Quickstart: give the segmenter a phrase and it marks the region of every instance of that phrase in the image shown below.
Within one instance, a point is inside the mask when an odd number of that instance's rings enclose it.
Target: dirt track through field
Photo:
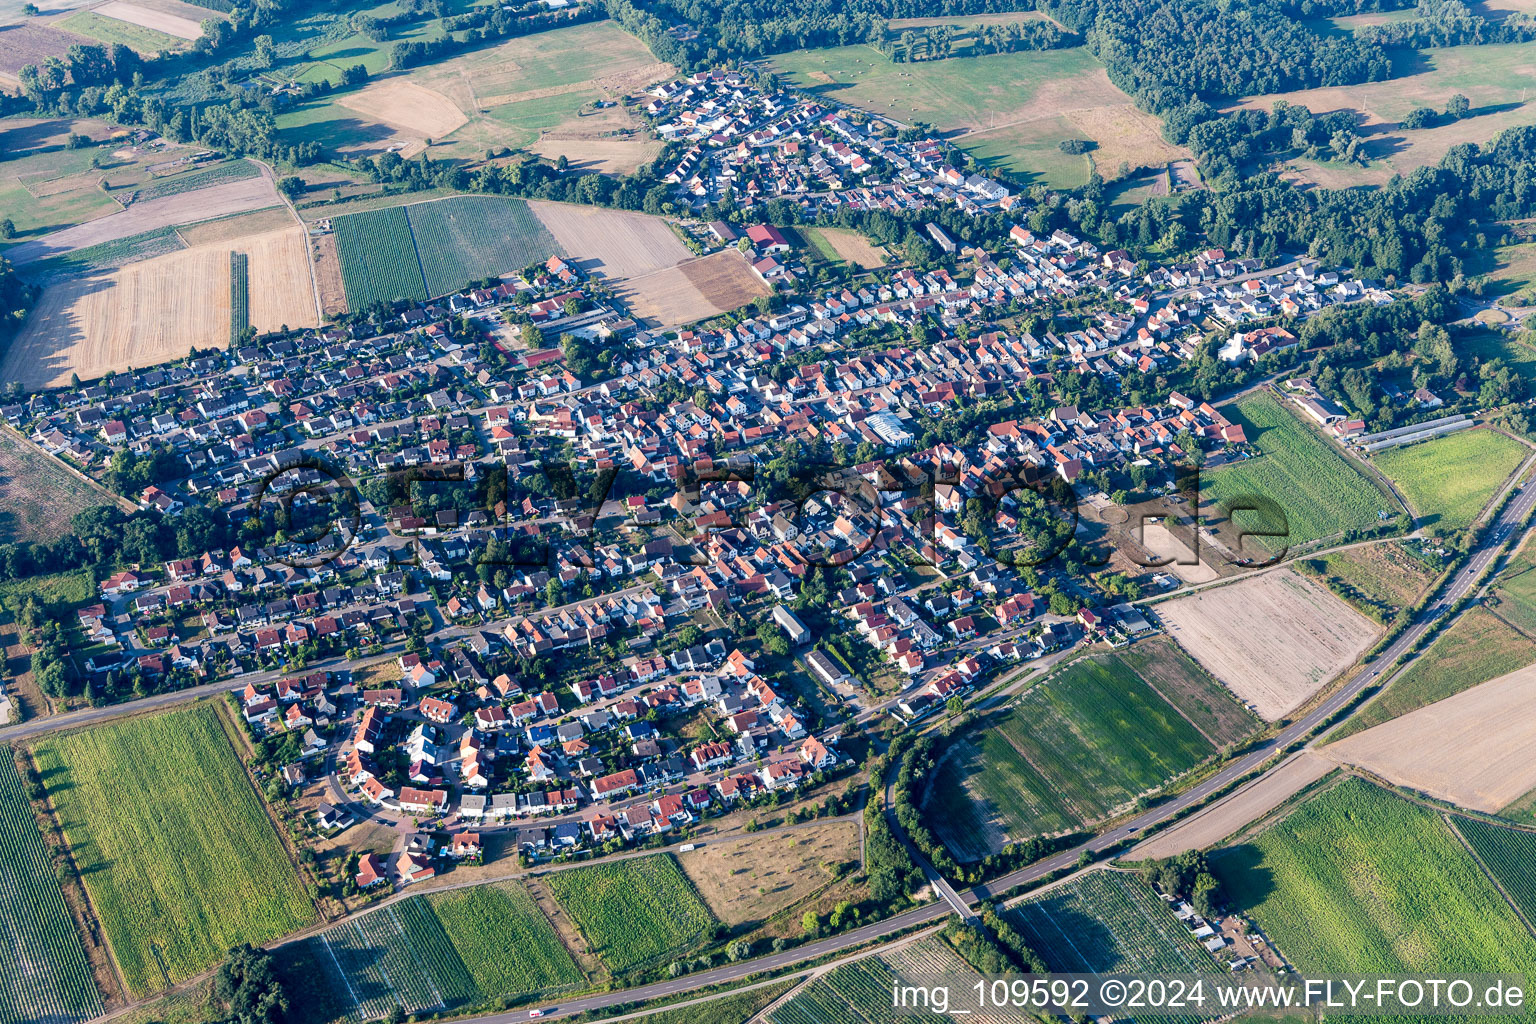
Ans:
[[[1175,826],[1135,846],[1126,856],[1127,860],[1157,859],[1174,856],[1185,851],[1205,849],[1271,812],[1293,796],[1334,769],[1335,765],[1331,760],[1312,751],[1301,751],[1285,763]]]
[[[177,226],[278,205],[280,201],[271,181],[263,174],[187,193],[178,194],[134,204],[121,212],[58,231],[7,250],[7,258],[17,267],[51,256],[59,255],[164,227]]]
[[[1286,568],[1155,605],[1155,610],[1172,637],[1240,699],[1249,702],[1265,721],[1275,721],[1303,703],[1366,650],[1379,628],[1314,581]]]
[[[1474,810],[1494,813],[1536,788],[1536,666],[1529,666],[1321,748],[1321,753],[1339,763],[1355,765],[1398,784]]]

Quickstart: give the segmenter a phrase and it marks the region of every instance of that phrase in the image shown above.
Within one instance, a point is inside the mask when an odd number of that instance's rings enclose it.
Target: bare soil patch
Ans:
[[[1354,663],[1369,645],[1378,628],[1319,584],[1287,568],[1158,604],[1155,610],[1174,639],[1266,721],[1274,721],[1305,702],[1340,671]]]
[[[1494,813],[1536,788],[1536,666],[1528,666],[1322,748],[1322,754],[1342,764],[1352,764],[1398,784],[1464,807]]]
[[[677,237],[664,219],[640,213],[531,200],[528,206],[555,238],[562,251],[577,261],[586,270],[609,279],[633,278],[674,266],[692,258],[692,254]]]
[[[16,266],[165,227],[177,226],[279,205],[280,201],[270,180],[264,176],[255,176],[183,194],[172,195],[135,204],[120,212],[50,234],[7,250],[7,258]]]
[[[660,142],[647,137],[623,138],[577,138],[570,132],[555,130],[544,134],[527,148],[538,155],[552,160],[564,155],[572,169],[605,173],[623,174],[630,173],[651,160],[660,152]]]
[[[667,327],[679,326],[741,307],[760,295],[769,294],[769,289],[751,270],[742,257],[731,251],[722,252],[626,281],[616,290],[633,314],[656,325]]]
[[[309,245],[316,283],[323,313],[327,316],[345,313],[348,309],[334,235],[330,233],[311,237]]]
[[[194,40],[202,36],[200,18],[162,9],[158,10],[119,0],[108,0],[108,2],[93,9],[96,14],[155,30],[183,39]],[[194,11],[201,10],[190,5],[182,5]]]
[[[1170,571],[1187,583],[1198,584],[1216,580],[1221,576],[1216,570],[1197,557],[1190,547],[1182,541],[1162,522],[1149,522],[1144,525],[1142,544],[1153,559],[1173,559],[1171,563],[1163,567],[1163,571]]]
[[[68,32],[33,22],[0,26],[0,72],[13,77],[23,67],[29,64],[41,66],[49,56],[63,57],[71,45],[93,43],[90,39]]]
[[[358,91],[339,98],[336,103],[366,117],[422,138],[442,138],[466,123],[468,118],[447,96],[404,78],[392,78],[370,84]]]
[[[704,841],[696,851],[678,855],[679,863],[711,910],[722,922],[733,927],[748,923],[756,924],[804,899],[836,876],[826,868],[858,861],[858,826],[852,822],[836,822],[820,826],[746,837],[729,841]]]
[[[1296,794],[1334,769],[1333,761],[1313,751],[1301,751],[1285,763],[1175,826],[1135,846],[1126,856],[1127,860],[1157,859],[1174,856],[1183,852],[1208,848],[1269,813]]]

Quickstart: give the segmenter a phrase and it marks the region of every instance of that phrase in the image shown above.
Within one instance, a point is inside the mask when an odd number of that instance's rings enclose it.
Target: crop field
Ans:
[[[1255,393],[1222,410],[1227,417],[1244,428],[1248,441],[1263,454],[1250,460],[1222,467],[1202,476],[1201,512],[1211,524],[1223,523],[1225,530],[1230,530],[1216,506],[1226,501],[1255,495],[1278,503],[1286,520],[1282,523],[1265,522],[1257,512],[1239,512],[1237,526],[1285,531],[1285,537],[1246,539],[1241,554],[1253,554],[1254,544],[1274,551],[1376,524],[1378,511],[1397,512],[1396,504],[1341,455],[1337,447],[1306,426],[1269,393]]]
[[[72,472],[7,425],[0,429],[0,542],[53,541],[68,532],[70,516],[86,509],[114,502],[112,495]]]
[[[968,987],[981,976],[940,937],[933,936],[837,967],[799,990],[791,999],[767,1015],[772,1024],[879,1024],[892,1019],[892,985],[901,980],[931,984],[935,976],[946,976],[955,987]],[[970,1012],[965,1019],[983,1024],[1001,1024],[1018,1019],[1017,1015],[1000,1009]],[[896,1019],[917,1021],[921,1024],[938,1024],[955,1018],[932,1013],[903,1011]]]
[[[1217,746],[1252,731],[1258,723],[1171,646],[1162,645],[1077,660],[1020,698],[1011,710],[965,737],[967,747],[953,755],[927,808],[933,825],[960,856],[973,857],[1010,839],[1057,831],[1103,818],[1115,809],[1193,767],[1214,752]],[[970,811],[962,806],[969,801],[982,806]]]
[[[1496,603],[1496,614],[1528,636],[1536,636],[1536,568],[1527,565],[1517,568],[1512,564],[1510,570],[1502,574],[1495,587]]]
[[[1021,931],[1029,945],[1055,973],[1226,974],[1196,942],[1164,901],[1138,875],[1099,869],[1018,905],[1006,915]],[[1192,1022],[1202,1018],[1177,1014],[1168,1021]]]
[[[472,887],[428,896],[427,902],[465,966],[476,988],[487,997],[548,991],[580,983],[584,977],[566,947],[523,886],[515,883]]]
[[[1188,595],[1157,604],[1156,614],[1175,641],[1267,722],[1277,720],[1307,700],[1366,650],[1379,628],[1336,597],[1320,583],[1287,567],[1248,577],[1232,584]]]
[[[1536,920],[1536,871],[1531,870],[1536,861],[1536,832],[1496,825],[1483,820],[1456,816],[1451,819],[1452,824],[1471,847],[1497,885],[1508,895],[1528,921]]]
[[[1497,616],[1481,608],[1471,608],[1444,631],[1409,669],[1389,683],[1386,690],[1357,712],[1333,736],[1342,739],[1536,662],[1536,642],[1520,633]]]
[[[800,227],[795,229],[800,233],[828,259],[834,261],[846,261],[861,269],[874,269],[885,265],[887,261],[885,253],[856,231],[838,228]]]
[[[1092,159],[1107,180],[1116,176],[1121,164],[1156,167],[1189,155],[1163,141],[1158,120],[1138,111],[1084,47],[955,58],[931,62],[895,63],[871,47],[859,45],[790,52],[772,57],[772,65],[791,85],[903,121],[922,121],[953,134],[950,140],[973,154],[984,165],[1008,170],[1015,178],[1060,187],[1077,187],[1087,180],[1089,160],[1060,152],[1059,143],[1072,138],[1095,142]]]
[[[0,952],[5,958],[4,978],[0,982],[0,1021],[50,1021],[59,1024],[98,1017],[104,1010],[72,920],[61,893],[10,749],[0,746],[0,927]]]
[[[464,287],[468,282],[515,271],[534,262],[543,262],[556,253],[556,241],[520,199],[467,196],[413,205],[405,208],[420,257],[428,295],[441,296]]]
[[[710,927],[715,920],[671,855],[658,855],[550,873],[542,879],[581,931],[589,947],[617,975],[693,945]]]
[[[105,44],[123,44],[146,56],[152,56],[163,50],[174,50],[187,44],[185,40],[161,31],[90,11],[80,11],[57,22],[60,29],[88,37]]]
[[[1416,554],[1406,542],[1392,541],[1348,548],[1307,560],[1302,570],[1309,572],[1316,571],[1330,590],[1357,610],[1383,623],[1404,606],[1411,605],[1439,572],[1438,568]]]
[[[128,990],[137,996],[156,991],[198,973],[219,960],[232,945],[275,939],[312,921],[315,912],[211,705],[46,738],[34,748],[35,761]]]
[[[1473,430],[1461,431],[1416,444],[1388,449],[1373,455],[1373,462],[1403,493],[1416,513],[1418,525],[1441,533],[1469,527],[1505,481],[1531,452],[1525,445],[1493,430]]]
[[[150,4],[127,3],[122,0],[110,0],[92,9],[99,15],[157,31],[182,39],[195,40],[202,36],[201,19],[212,16],[208,9],[171,0],[155,0]]]
[[[1536,960],[1536,942],[1438,814],[1354,778],[1319,794],[1248,842],[1216,855],[1211,862],[1233,904],[1247,911],[1303,975],[1441,972],[1521,972]]]
[[[1455,144],[1487,142],[1505,128],[1531,123],[1536,71],[1529,59],[1529,47],[1521,43],[1424,49],[1418,53],[1410,73],[1378,82],[1249,97],[1240,106],[1269,111],[1277,100],[1304,105],[1317,114],[1344,109],[1359,111],[1364,120],[1357,132],[1366,138],[1365,152],[1375,159],[1368,169],[1351,168],[1336,178],[1328,167],[1296,161],[1296,178],[1332,188],[1385,183],[1393,173],[1409,174],[1414,168],[1436,164]],[[1442,111],[1452,95],[1459,93],[1470,98],[1473,117],[1435,128],[1416,130],[1399,130],[1398,123],[1416,106],[1429,106]]]
[[[398,299],[424,300],[428,297],[407,214],[403,207],[393,207],[337,217],[333,222],[339,259],[348,303],[352,310],[361,310],[376,300],[388,302]]]
[[[1536,666],[1527,666],[1321,748],[1322,754],[1338,762],[1357,765],[1392,782],[1471,809],[1494,814],[1536,786],[1536,717],[1528,713],[1536,692]]]
[[[752,271],[746,260],[736,253],[725,250],[640,277],[627,279],[615,292],[635,317],[666,327],[680,326],[740,308],[758,297],[770,294],[771,290]]]
[[[230,261],[230,288],[231,298],[230,335],[231,343],[238,341],[250,322],[249,305],[248,255],[240,252],[231,252],[229,257]]]

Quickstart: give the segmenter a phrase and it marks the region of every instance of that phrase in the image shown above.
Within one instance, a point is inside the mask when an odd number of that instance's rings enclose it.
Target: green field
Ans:
[[[1226,974],[1193,939],[1188,930],[1140,877],[1124,872],[1099,869],[1016,906],[1008,915],[1030,946],[1056,973],[1199,974]],[[1182,1015],[1165,1018],[1171,1022],[1201,1019]]]
[[[1012,838],[1059,831],[1096,820],[1198,764],[1221,746],[1251,732],[1258,723],[1202,672],[1169,646],[1147,644],[1106,655],[1078,659],[1020,698],[1013,708],[966,735],[963,747],[947,760],[928,806],[933,825],[960,858],[973,859],[1001,844],[1000,832]]]
[[[428,903],[463,961],[476,987],[488,996],[544,991],[579,983],[584,976],[554,930],[522,885],[483,885],[429,896]]]
[[[1533,789],[1499,811],[1500,816],[1509,820],[1529,826],[1536,826],[1536,789]]]
[[[1202,475],[1202,511],[1209,517],[1220,515],[1215,508],[1205,506],[1250,496],[1266,498],[1277,503],[1286,517],[1284,524],[1264,522],[1257,513],[1238,513],[1238,525],[1250,529],[1288,529],[1288,537],[1247,539],[1245,547],[1260,543],[1274,551],[1376,524],[1378,510],[1396,511],[1396,504],[1341,455],[1338,448],[1297,419],[1271,395],[1261,391],[1221,410],[1230,420],[1243,426],[1248,441],[1263,454],[1250,460],[1222,467]]]
[[[1419,525],[1443,532],[1469,527],[1505,481],[1529,453],[1529,449],[1505,435],[1489,430],[1464,430],[1417,444],[1388,449],[1373,456],[1374,465],[1400,489],[1417,515]]]
[[[398,298],[422,300],[456,292],[473,281],[513,272],[556,253],[556,243],[523,200],[496,197],[462,196],[405,206],[391,207],[335,217],[333,221],[344,286],[351,309],[360,309],[377,300],[391,301]]]
[[[422,301],[428,298],[420,264],[405,207],[393,207],[336,217],[333,223],[343,283],[349,307],[359,311],[376,301],[390,302],[401,299]]]
[[[0,542],[53,541],[70,532],[69,521],[73,515],[87,509],[112,503],[112,496],[76,474],[19,433],[6,426],[0,428]]]
[[[669,954],[680,952],[695,944],[716,922],[671,855],[657,855],[550,873],[544,879],[557,900],[581,930],[591,950],[616,974],[654,963]]]
[[[523,200],[498,197],[467,196],[409,206],[406,210],[420,256],[428,295],[442,296],[463,288],[468,282],[515,271],[534,262],[542,262],[557,252],[556,242]]]
[[[58,1024],[98,1017],[104,1010],[72,920],[54,874],[10,748],[0,747],[0,954],[6,959],[5,979],[0,981],[0,1021],[52,1021]]]
[[[221,163],[214,166],[150,180],[137,190],[134,197],[135,202],[142,202],[196,191],[214,186],[259,176],[261,172],[259,166],[247,160],[237,159]]]
[[[942,1024],[960,1017],[906,1010],[892,1015],[892,986],[899,981],[931,981],[938,976],[945,976],[952,986],[969,988],[980,976],[941,936],[934,936],[872,956],[866,957],[838,967],[811,982],[767,1016],[773,1024],[882,1024],[890,1020],[913,1021],[922,1024]],[[971,1018],[987,1024],[1019,1019],[1011,1015],[982,1014]]]
[[[1247,911],[1302,975],[1489,972],[1525,973],[1536,960],[1536,942],[1438,815],[1360,779],[1349,779],[1311,799],[1250,841],[1215,855],[1211,862],[1233,904]]]
[[[1473,607],[1433,642],[1423,655],[1379,695],[1330,735],[1331,740],[1341,739],[1536,662],[1536,644],[1484,609]]]
[[[1493,879],[1511,899],[1528,921],[1536,920],[1536,846],[1536,832],[1520,830],[1493,824],[1480,819],[1457,817],[1452,820],[1456,829],[1468,843]]]
[[[291,1024],[330,1024],[386,1017],[397,1004],[407,1013],[437,1013],[505,998],[516,999],[562,991],[585,980],[553,929],[520,883],[501,883],[412,897],[327,929],[317,936],[281,948],[276,967],[300,1013]]]
[[[56,24],[59,29],[89,37],[106,44],[121,43],[144,55],[153,55],[163,50],[173,50],[189,45],[189,41],[157,30],[97,14],[91,11],[79,11]]]
[[[50,149],[4,160],[0,167],[0,206],[14,223],[17,233],[15,242],[120,211],[121,207],[96,185],[91,161],[101,151],[90,147],[72,150]],[[118,173],[134,175],[135,181],[142,170],[133,164],[131,172],[126,168]],[[115,178],[112,170],[98,172],[110,181]]]
[[[229,948],[244,942],[261,943],[284,935],[312,921],[315,912],[211,705],[130,720],[43,739],[34,749],[35,760],[128,990],[135,995],[156,991],[194,975],[220,960]]]

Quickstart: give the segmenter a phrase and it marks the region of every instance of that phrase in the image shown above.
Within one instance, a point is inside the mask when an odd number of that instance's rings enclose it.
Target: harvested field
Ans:
[[[1526,667],[1325,747],[1320,752],[1339,763],[1355,765],[1398,784],[1468,808],[1495,813],[1536,787],[1536,667]]]
[[[467,117],[451,100],[439,93],[416,84],[405,78],[392,78],[370,84],[337,100],[338,104],[364,116],[425,139],[442,138],[467,122]]]
[[[346,300],[342,274],[337,253],[335,237],[333,232],[318,236],[310,236],[309,242],[316,284],[323,314],[330,316],[347,312],[349,308]]]
[[[730,927],[758,922],[797,903],[836,877],[822,867],[858,862],[858,825],[852,822],[838,822],[815,827],[746,837],[735,841],[705,842],[696,850],[678,856],[682,869],[716,917]]]
[[[1267,721],[1275,721],[1307,700],[1367,649],[1378,628],[1320,585],[1288,568],[1251,577],[1231,585],[1159,603],[1155,610],[1172,636],[1197,660]]]
[[[827,247],[839,258],[864,269],[883,267],[887,261],[883,251],[870,243],[866,237],[856,231],[836,228],[802,228],[801,233],[810,236],[813,245],[816,237],[825,242]]]
[[[102,44],[123,44],[147,57],[155,55],[162,51],[182,48],[187,41],[174,35],[127,21],[99,14],[91,10],[80,10],[59,21],[58,25],[63,29],[88,36]]]
[[[1183,852],[1208,848],[1269,813],[1296,794],[1335,769],[1332,760],[1308,749],[1298,753],[1283,765],[1240,788],[1216,803],[1134,847],[1125,857],[1131,861],[1171,857]]]
[[[0,73],[13,76],[23,67],[29,64],[41,66],[49,56],[63,57],[71,45],[88,44],[93,41],[76,34],[34,22],[25,22],[20,24],[0,25]]]
[[[246,214],[238,214],[182,227],[176,231],[183,243],[190,248],[240,239],[296,225],[292,214],[284,205]]]
[[[109,271],[51,285],[8,350],[0,373],[30,390],[67,383],[72,373],[91,380],[111,371],[142,367],[185,355],[193,347],[220,347],[227,344],[230,312],[229,253],[236,250],[249,254],[250,320],[259,330],[319,325],[303,229],[296,226],[161,256]]]
[[[229,243],[228,248],[249,254],[249,322],[260,333],[287,328],[318,327],[320,320],[316,307],[304,229],[295,225],[283,229]]]
[[[640,213],[541,201],[530,201],[528,206],[556,240],[561,250],[577,261],[584,270],[611,279],[637,277],[677,265],[692,258],[692,254],[675,235],[664,219]]]
[[[194,192],[171,195],[135,204],[121,212],[52,233],[34,241],[25,242],[6,251],[7,258],[18,267],[46,258],[144,233],[155,229],[199,222],[231,214],[248,212],[279,205],[280,201],[270,180],[264,176],[255,176],[217,185]]]
[[[655,158],[660,151],[660,142],[643,136],[631,138],[585,138],[560,129],[555,129],[541,135],[539,139],[527,147],[530,151],[553,161],[562,155],[567,158],[569,168],[573,170],[617,174],[628,174]]]
[[[742,257],[733,251],[723,251],[647,275],[626,280],[616,291],[635,316],[663,327],[679,326],[739,308],[759,296],[770,294],[770,289],[755,275]]]
[[[114,504],[116,499],[102,488],[77,474],[9,427],[0,427],[0,542],[45,542],[55,540],[69,531],[69,518],[77,512],[97,506]]]
[[[156,10],[119,0],[108,0],[108,2],[92,9],[96,14],[189,40],[200,38],[202,34],[200,19],[164,10]],[[195,11],[192,5],[183,5]]]

